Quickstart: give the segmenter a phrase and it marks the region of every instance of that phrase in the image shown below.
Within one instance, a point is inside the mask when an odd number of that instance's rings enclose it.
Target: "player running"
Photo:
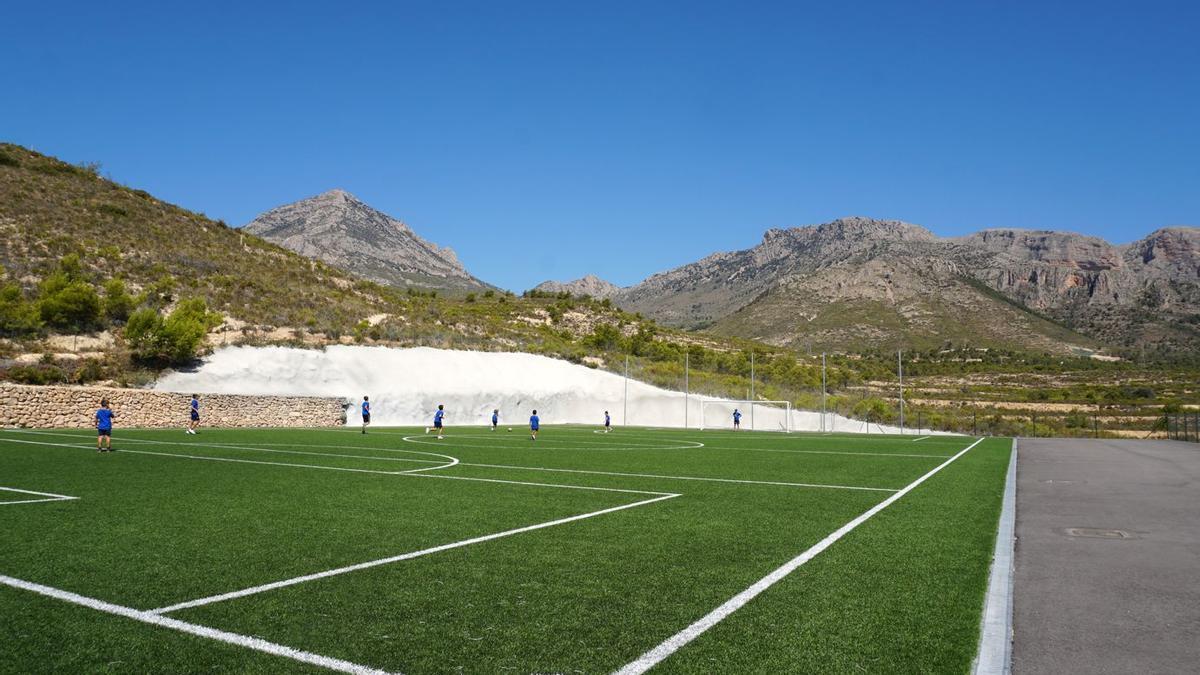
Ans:
[[[604,413],[604,433],[607,433],[611,431],[611,419],[608,411],[606,410]]]
[[[735,408],[732,415],[733,419],[733,427],[735,431],[740,429],[740,422],[742,414],[739,410]]]
[[[114,412],[110,409],[108,399],[102,399],[100,403],[101,407],[96,411],[94,417],[95,425],[98,434],[97,439],[97,452],[112,451],[111,442],[111,438],[114,416]]]
[[[193,394],[189,405],[190,407],[190,420],[185,432],[194,435],[198,432],[196,430],[200,423],[199,405],[198,394]]]
[[[439,404],[438,409],[435,413],[433,421],[433,427],[437,432],[437,439],[443,439],[443,419],[445,415],[444,406],[443,404]],[[425,433],[429,433],[430,429],[428,427]]]
[[[531,440],[536,441],[539,429],[540,423],[536,408],[532,413],[530,420]]]
[[[366,428],[370,423],[370,405],[368,396],[364,395],[361,405],[362,429],[362,434],[367,434]]]
[[[493,432],[497,430],[499,417],[499,413],[498,409],[494,409],[491,419],[491,429]]]

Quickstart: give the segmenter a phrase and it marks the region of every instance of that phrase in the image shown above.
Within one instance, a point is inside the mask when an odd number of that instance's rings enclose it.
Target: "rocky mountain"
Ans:
[[[568,282],[546,281],[536,286],[533,290],[551,293],[567,292],[576,296],[588,296],[598,299],[611,298],[621,292],[621,288],[594,275],[588,275],[578,279]]]
[[[1121,246],[1074,233],[990,229],[964,238],[941,238],[921,227],[907,223],[855,217],[815,226],[768,230],[758,247],[717,255],[653,276],[613,297],[621,307],[651,316],[667,324],[761,339],[772,343],[842,349],[894,346],[935,346],[941,342],[1033,348],[1058,352],[1098,346],[1176,351],[1200,347],[1200,228],[1161,229],[1140,241]]]
[[[246,231],[308,257],[314,258],[367,279],[390,285],[452,290],[469,290],[491,287],[467,272],[451,248],[439,246],[423,239],[404,223],[373,208],[343,190],[336,189],[267,211],[245,226]]]

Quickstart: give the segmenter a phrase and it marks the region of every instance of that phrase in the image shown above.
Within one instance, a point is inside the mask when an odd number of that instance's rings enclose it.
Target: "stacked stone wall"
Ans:
[[[120,428],[158,428],[183,427],[188,423],[190,394],[148,390],[78,386],[36,386],[0,383],[0,426],[32,428],[89,428],[94,426],[93,417],[103,398],[107,398],[115,414],[115,427]],[[331,397],[252,396],[225,394],[200,394],[201,418],[203,426],[224,427],[320,427],[337,426],[344,423],[343,399]]]

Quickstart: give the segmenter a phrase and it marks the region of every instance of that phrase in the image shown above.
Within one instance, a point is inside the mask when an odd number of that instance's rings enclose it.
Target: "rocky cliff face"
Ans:
[[[245,230],[303,255],[318,259],[362,277],[386,284],[441,289],[476,289],[488,286],[467,272],[452,250],[424,240],[405,224],[369,206],[343,190],[335,189],[316,196],[270,210],[246,225]]]
[[[611,298],[623,289],[594,275],[587,276],[568,282],[546,281],[536,286],[534,290],[550,293],[556,293],[567,292],[576,296],[588,296],[598,299]]]
[[[1050,231],[988,230],[962,238],[939,238],[920,226],[900,222],[848,217],[818,226],[768,230],[758,247],[716,255],[652,277],[613,296],[618,305],[676,326],[703,327],[785,345],[824,334],[826,344],[850,341],[862,348],[915,338],[928,344],[940,338],[1043,349],[1058,344],[1058,352],[1089,343],[1132,348],[1147,343],[1166,351],[1200,347],[1200,228],[1162,229],[1139,241],[1119,246],[1085,235]]]

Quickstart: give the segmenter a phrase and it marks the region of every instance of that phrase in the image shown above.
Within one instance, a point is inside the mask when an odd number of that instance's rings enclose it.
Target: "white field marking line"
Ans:
[[[451,467],[458,463],[458,459],[447,455],[420,451],[391,450],[395,452],[405,452],[440,457],[450,462],[435,462],[431,460],[415,460],[407,458],[396,458],[384,456],[372,456],[352,455],[340,453],[327,453],[281,450],[271,448],[212,443],[203,444],[130,438],[123,438],[121,443],[137,443],[186,448],[212,448],[254,451],[283,454],[290,454],[342,458],[405,462],[435,463],[437,466],[408,470],[408,472],[425,471]],[[59,436],[84,439],[83,436],[71,434],[58,434],[43,432],[18,431],[12,433],[19,433],[32,435]],[[359,447],[360,450],[369,448]]]
[[[709,477],[680,476],[589,470],[488,464],[478,463],[460,463],[459,466],[465,466],[504,469],[570,473],[644,478],[748,484],[793,487],[839,489],[890,492],[895,492],[898,490],[886,488],[821,484],[802,483]]]
[[[578,450],[599,451],[642,450],[691,450],[705,448],[705,444],[695,441],[682,441],[693,445],[672,445],[668,446],[650,445],[618,444],[587,445],[582,447],[572,448],[555,448],[559,450],[573,451]],[[452,443],[459,447],[494,449],[517,449],[528,446],[522,443],[517,443],[500,445],[496,444],[480,444],[462,443],[455,440],[461,438],[476,438],[465,436],[447,436],[442,440],[428,439],[421,435],[409,435],[402,438],[406,442],[418,444],[433,445],[446,445]],[[552,444],[563,443],[587,443],[590,441],[570,441],[562,439],[552,439]],[[486,436],[480,438],[492,438]]]
[[[1015,535],[1018,446],[1018,440],[1013,438],[1009,465],[1006,474],[1006,481],[989,579],[981,621],[980,642],[972,668],[973,675],[1006,675],[1011,672],[1013,628],[1013,566],[1016,540]]]
[[[377,669],[334,658],[303,651],[257,638],[186,622],[76,594],[71,592],[6,576],[0,574],[0,584],[31,592],[95,610],[127,618],[144,623],[218,641],[301,662],[355,675],[381,674],[386,672]]]
[[[799,555],[773,571],[709,613],[617,671],[615,675],[640,675],[658,664],[745,605],[758,595],[825,550],[863,523],[907,494],[982,442],[980,438],[938,466],[841,527]]]
[[[20,504],[36,503],[56,501],[75,500],[80,499],[79,497],[27,490],[0,486],[0,491],[5,491],[38,496],[43,498],[35,499],[26,499],[15,501],[0,501],[0,506]]]
[[[199,456],[180,453],[160,452],[127,449],[123,448],[118,452],[128,454],[136,454],[213,461],[290,467],[388,475],[410,475],[405,472],[396,472],[340,467],[263,461],[207,456]],[[36,441],[11,439],[5,439],[5,442],[80,449],[91,449],[90,446]]]
[[[679,496],[672,493],[626,489],[520,481],[418,473],[414,470],[393,472],[351,468],[263,461],[209,456],[200,456],[178,453],[123,449],[119,452],[127,453],[168,457],[286,467],[320,469],[375,474],[392,476],[438,478],[469,481],[555,488],[651,495],[666,495]],[[9,438],[6,442],[89,450],[91,446],[13,439]]]
[[[924,440],[925,440],[932,437],[930,436],[922,436],[912,440],[912,442],[916,442]]]
[[[929,458],[946,459],[950,455],[917,454],[895,453],[887,453],[844,451],[797,450],[776,449],[750,448],[745,450],[759,452],[788,453],[795,454],[824,454],[839,455],[893,457],[920,458]],[[717,448],[711,445],[709,449],[743,450],[735,448]]]
[[[653,498],[582,514],[508,530],[412,552],[274,582],[240,590],[184,602],[150,611],[149,614],[157,615],[247,596],[303,583],[402,561],[537,530],[565,524],[623,510],[634,508],[681,496],[674,493],[668,493]]]

